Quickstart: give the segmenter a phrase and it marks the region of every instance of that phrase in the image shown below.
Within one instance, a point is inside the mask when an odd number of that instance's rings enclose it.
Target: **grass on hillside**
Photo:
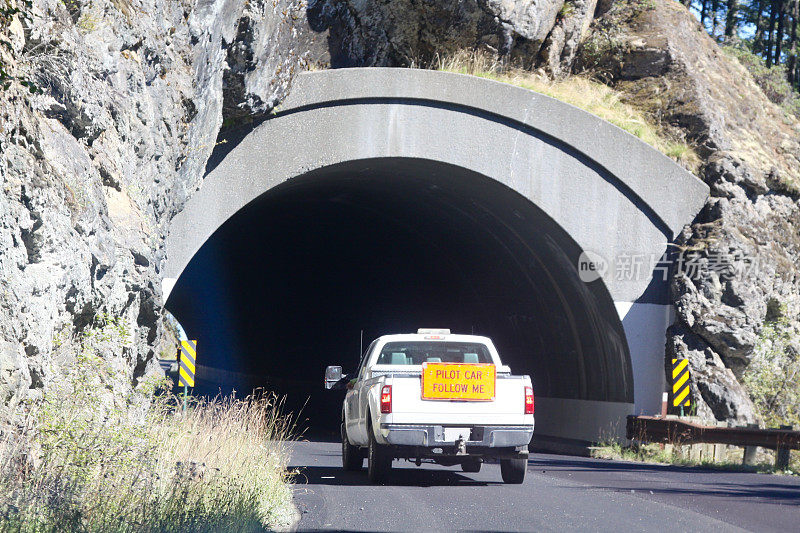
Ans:
[[[733,44],[720,46],[723,52],[739,61],[751,74],[755,82],[762,90],[768,99],[779,106],[786,112],[800,118],[800,97],[788,80],[785,66],[780,64],[767,67],[765,60],[748,49],[745,42],[738,41]]]
[[[48,391],[42,402],[17,413],[12,422],[0,428],[0,531],[182,532],[187,531],[257,531],[288,527],[292,521],[293,511],[287,470],[288,450],[285,443],[291,432],[291,421],[281,413],[281,402],[272,396],[235,399],[197,400],[184,415],[173,397],[156,394],[157,383],[123,399],[103,389],[104,359],[79,356],[65,385]]]
[[[561,80],[553,80],[535,73],[519,69],[509,68],[481,53],[464,51],[450,56],[438,59],[432,67],[438,70],[473,75],[521,87],[538,92],[575,106],[595,115],[621,128],[662,152],[691,171],[696,172],[700,165],[700,159],[692,146],[680,139],[671,138],[648,119],[644,114],[622,101],[618,92],[608,86],[585,77],[574,76]]]

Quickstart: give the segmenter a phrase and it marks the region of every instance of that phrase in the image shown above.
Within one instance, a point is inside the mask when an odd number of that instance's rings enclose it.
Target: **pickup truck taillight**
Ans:
[[[524,409],[524,414],[534,414],[534,408],[535,410],[534,401],[534,395],[532,387],[525,386],[525,390]]]
[[[382,387],[380,402],[380,409],[382,414],[388,414],[392,412],[392,392],[391,394],[392,387],[389,385]]]

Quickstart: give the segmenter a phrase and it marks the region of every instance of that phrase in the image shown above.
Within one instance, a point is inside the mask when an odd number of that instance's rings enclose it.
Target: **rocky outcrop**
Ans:
[[[469,0],[457,2],[442,0],[421,3],[410,0],[383,0],[372,2],[344,0],[313,0],[309,2],[308,15],[312,27],[318,32],[326,32],[329,47],[330,63],[333,67],[350,66],[403,66],[432,63],[437,58],[465,50],[484,50],[526,68],[540,66],[540,51],[552,70],[560,73],[571,60],[581,35],[592,19],[596,0]]]
[[[32,394],[60,375],[60,368],[87,346],[90,331],[105,331],[118,337],[117,348],[100,354],[115,362],[126,382],[136,386],[145,375],[159,372],[153,359],[161,336],[162,299],[159,274],[165,226],[200,184],[204,168],[224,119],[235,120],[269,111],[286,91],[294,71],[304,60],[308,32],[300,2],[201,0],[194,2],[161,2],[150,0],[34,0],[32,10],[25,9],[2,28],[12,49],[1,47],[2,63],[14,80],[0,95],[0,400],[4,404]]]
[[[717,352],[698,335],[691,331],[683,323],[679,322],[670,328],[668,333],[666,354],[668,358],[689,359],[691,378],[694,382],[693,399],[698,415],[709,420],[729,420],[741,423],[753,422],[756,416],[747,393],[742,387],[730,369],[726,367]]]
[[[556,22],[545,41],[540,52],[540,62],[547,73],[556,78],[568,76],[571,72],[579,46],[582,42],[593,19],[597,4],[597,0],[573,0],[565,3],[560,12]]]
[[[693,396],[701,414],[721,420],[754,421],[756,417],[748,395],[741,385],[770,308],[780,308],[791,328],[796,327],[800,313],[800,206],[797,193],[800,182],[800,123],[766,98],[741,64],[718,47],[681,3],[659,0],[650,3],[617,2],[593,23],[591,33],[579,52],[578,67],[608,80],[632,104],[648,112],[673,135],[685,137],[697,145],[705,162],[700,175],[711,187],[711,198],[693,225],[678,240],[680,252],[672,289],[678,322],[668,331],[667,356],[689,358],[694,383]]]

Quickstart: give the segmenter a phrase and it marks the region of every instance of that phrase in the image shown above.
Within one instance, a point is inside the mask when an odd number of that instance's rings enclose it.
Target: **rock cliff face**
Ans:
[[[754,421],[757,415],[741,383],[765,321],[782,313],[796,337],[800,310],[800,204],[797,197],[800,180],[800,122],[769,101],[737,59],[730,57],[709,37],[690,13],[678,2],[660,1],[644,4],[616,2],[593,22],[591,33],[581,48],[578,66],[606,79],[634,104],[698,146],[704,165],[699,175],[711,186],[711,197],[696,222],[678,239],[684,253],[671,286],[678,319],[667,335],[667,357],[688,357],[695,385],[693,395],[701,415],[719,420]]]
[[[436,57],[467,49],[484,49],[526,68],[545,64],[550,71],[559,74],[568,71],[583,32],[587,29],[594,13],[596,0],[467,0],[463,1],[437,0],[422,3],[411,0],[382,0],[371,2],[344,0],[311,0],[307,14],[313,28],[328,35],[330,66],[403,66],[432,63]]]
[[[293,71],[304,62],[303,27],[303,7],[292,2],[210,0],[197,2],[37,0],[3,28],[12,50],[2,49],[2,61],[11,75],[40,87],[35,95],[16,82],[0,94],[0,371],[0,401],[8,403],[34,393],[59,375],[59,368],[83,348],[88,331],[112,321],[121,335],[121,349],[104,354],[110,359],[121,359],[124,378],[135,386],[148,372],[158,372],[153,357],[158,348],[162,312],[159,270],[165,226],[201,182],[203,170],[224,118],[264,113],[286,92]]]
[[[269,111],[289,89],[292,74],[309,61],[325,66],[398,66],[433,63],[438,56],[466,49],[486,50],[511,63],[562,77],[582,70],[602,78],[662,124],[673,135],[684,136],[698,146],[704,165],[700,176],[712,187],[712,197],[701,215],[679,240],[686,261],[672,282],[677,321],[666,338],[666,356],[688,357],[692,365],[695,400],[703,415],[719,419],[754,420],[753,408],[741,383],[765,320],[782,315],[795,336],[800,310],[800,203],[800,124],[767,100],[741,65],[721,51],[680,4],[669,0],[466,0],[462,1],[356,0],[185,0],[167,3],[150,0],[34,0],[27,22],[17,14],[0,29],[12,48],[0,47],[0,58],[12,76],[41,88],[35,95],[16,81],[0,95],[0,399],[5,403],[33,394],[59,375],[59,369],[84,344],[87,330],[112,322],[124,333],[117,349],[106,351],[133,386],[157,367],[153,362],[161,336],[160,273],[164,229],[201,182],[205,165],[223,125],[245,121]]]

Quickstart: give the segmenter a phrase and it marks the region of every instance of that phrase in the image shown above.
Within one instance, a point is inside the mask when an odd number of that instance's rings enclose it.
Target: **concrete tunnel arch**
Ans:
[[[615,275],[615,260],[621,257],[660,258],[677,232],[699,212],[709,191],[705,184],[648,145],[599,118],[541,94],[471,76],[412,69],[361,68],[305,73],[297,76],[290,94],[278,109],[218,159],[198,191],[171,223],[163,272],[166,306],[196,338],[224,324],[248,329],[243,338],[263,331],[286,355],[277,358],[245,338],[239,345],[217,346],[208,335],[208,360],[198,361],[211,382],[240,381],[246,376],[281,373],[285,377],[305,359],[312,384],[318,384],[323,364],[343,361],[336,343],[292,351],[314,323],[297,324],[316,291],[334,303],[326,311],[337,329],[349,326],[351,336],[365,316],[375,319],[373,335],[428,326],[492,335],[514,371],[532,373],[537,392],[537,434],[584,441],[623,432],[625,414],[657,411],[664,386],[664,333],[671,320],[666,280],[648,264],[634,277]],[[577,266],[584,251],[606,268],[598,279],[582,282]],[[370,291],[405,306],[364,305]],[[240,311],[267,308],[253,324]],[[307,283],[290,289],[293,278]],[[317,317],[317,328],[329,320]]]

